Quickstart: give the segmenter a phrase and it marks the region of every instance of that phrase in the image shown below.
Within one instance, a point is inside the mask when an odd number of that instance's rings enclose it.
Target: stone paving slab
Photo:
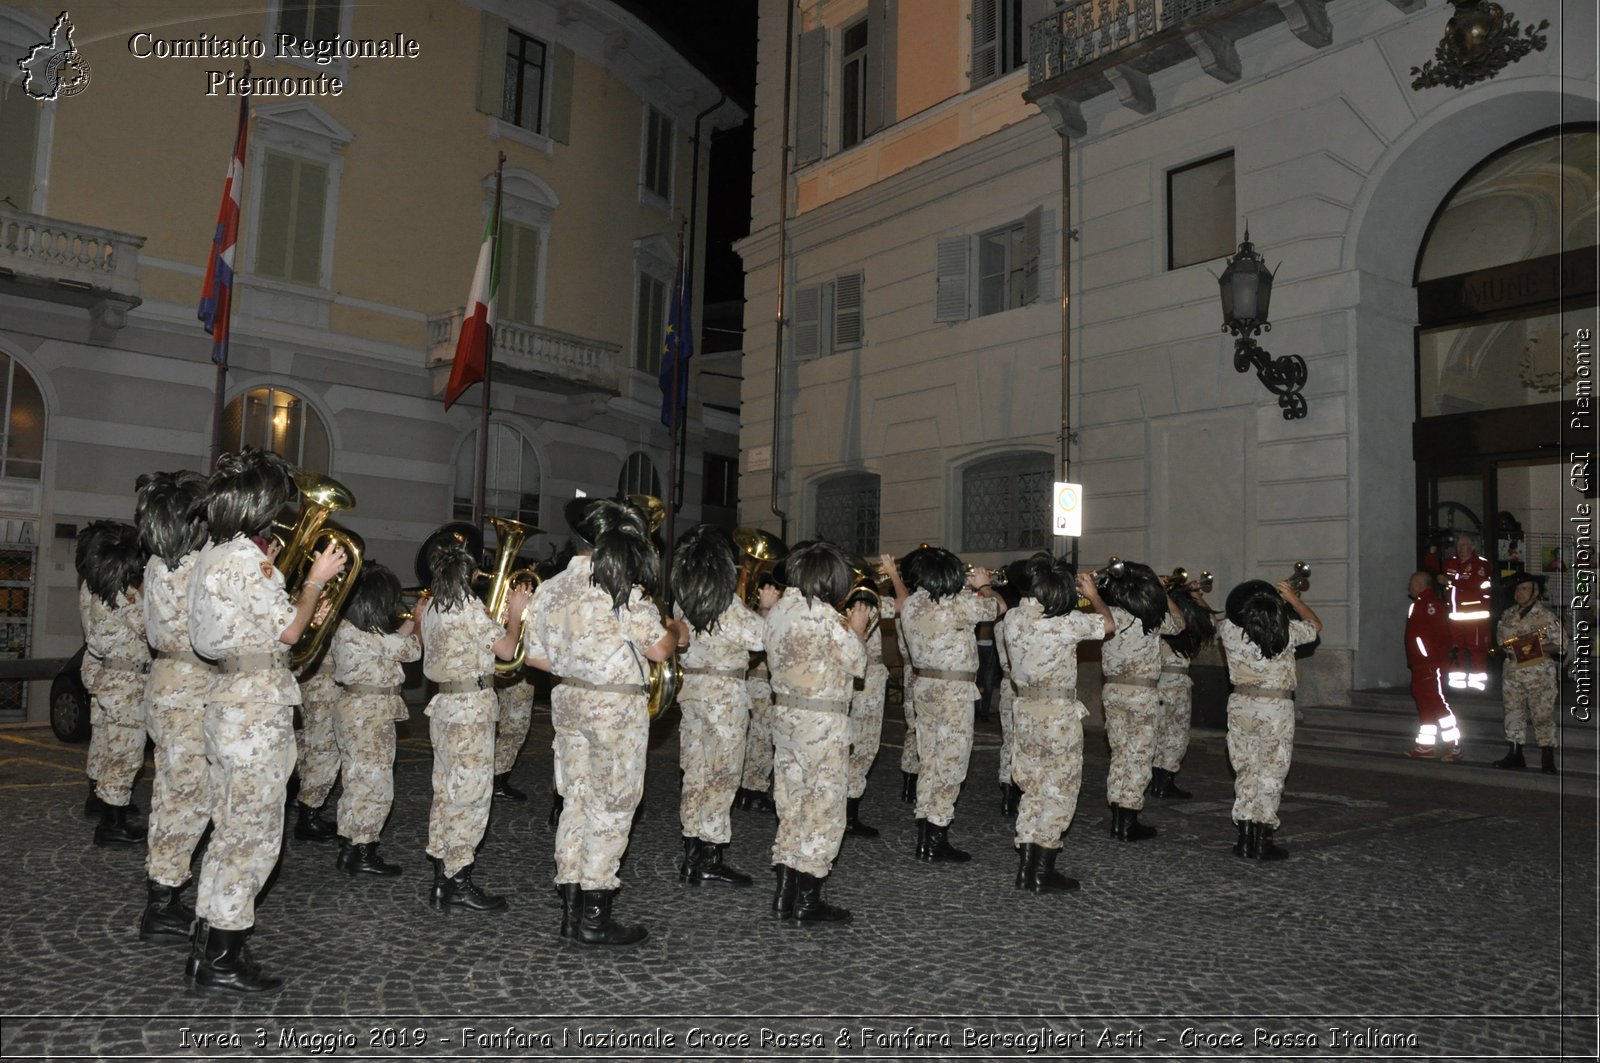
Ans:
[[[260,907],[253,951],[266,968],[289,979],[283,992],[262,998],[215,996],[184,986],[182,948],[140,944],[134,931],[143,898],[142,852],[94,849],[82,812],[82,747],[61,746],[44,730],[0,733],[0,893],[7,899],[0,929],[0,1057],[17,1058],[311,1058],[328,1055],[398,1058],[1060,1058],[1093,1057],[1593,1058],[1596,1045],[1595,802],[1461,784],[1442,771],[1419,778],[1297,763],[1289,778],[1279,838],[1294,855],[1279,865],[1246,864],[1229,853],[1231,788],[1225,759],[1198,744],[1179,779],[1196,794],[1190,802],[1153,802],[1144,816],[1161,836],[1132,846],[1106,836],[1104,737],[1090,734],[1082,800],[1060,864],[1084,889],[1040,898],[1014,890],[1011,828],[998,809],[995,728],[984,720],[951,837],[975,856],[966,866],[917,863],[910,809],[899,801],[898,749],[885,749],[862,809],[883,836],[846,842],[828,893],[858,916],[848,927],[794,927],[769,918],[771,815],[737,812],[728,863],[757,875],[755,890],[688,889],[677,883],[676,742],[670,726],[658,727],[616,914],[651,926],[651,938],[631,950],[588,949],[557,938],[548,811],[550,721],[541,711],[514,778],[534,800],[497,803],[476,876],[512,902],[506,915],[439,915],[426,908],[425,836],[431,759],[421,716],[405,727],[397,767],[397,801],[382,849],[407,869],[400,879],[355,881],[334,869],[331,847],[287,839],[280,875]],[[136,798],[148,808],[148,768]]]

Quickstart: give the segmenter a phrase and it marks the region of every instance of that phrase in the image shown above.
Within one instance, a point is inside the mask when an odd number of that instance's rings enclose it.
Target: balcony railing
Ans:
[[[138,254],[145,237],[66,221],[0,206],[0,285],[15,293],[90,308],[98,339],[125,324],[126,312],[142,302],[138,277]]]
[[[493,354],[496,374],[526,375],[564,391],[595,390],[614,392],[618,390],[617,356],[622,348],[618,345],[538,326],[501,321],[495,327]],[[458,309],[448,314],[428,318],[428,367],[433,368],[448,367],[453,360],[464,312]]]
[[[1242,6],[1239,0],[1074,0],[1059,7],[1030,27],[1030,86],[1035,86],[1094,62],[1204,14]]]

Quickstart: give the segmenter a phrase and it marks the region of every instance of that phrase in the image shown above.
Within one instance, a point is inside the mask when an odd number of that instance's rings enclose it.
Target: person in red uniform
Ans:
[[[1476,538],[1472,533],[1462,532],[1457,536],[1455,556],[1441,562],[1436,552],[1430,551],[1425,560],[1426,568],[1447,589],[1448,613],[1456,659],[1448,674],[1448,684],[1451,688],[1484,691],[1488,683],[1487,654],[1492,644],[1490,597],[1492,582],[1491,563],[1476,554]]]
[[[1430,573],[1419,571],[1412,575],[1407,590],[1411,599],[1405,631],[1407,659],[1411,674],[1411,694],[1418,710],[1419,726],[1416,744],[1406,755],[1414,759],[1431,759],[1439,742],[1449,743],[1449,747],[1441,758],[1444,762],[1456,762],[1462,759],[1460,730],[1445,697],[1442,673],[1447,664],[1453,638],[1446,607],[1433,588]]]

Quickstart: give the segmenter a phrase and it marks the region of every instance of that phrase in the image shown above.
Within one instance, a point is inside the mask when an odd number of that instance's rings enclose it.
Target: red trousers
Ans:
[[[1443,691],[1442,670],[1438,667],[1412,668],[1411,677],[1411,694],[1416,705],[1420,724],[1437,724],[1440,720],[1453,714],[1445,699]]]

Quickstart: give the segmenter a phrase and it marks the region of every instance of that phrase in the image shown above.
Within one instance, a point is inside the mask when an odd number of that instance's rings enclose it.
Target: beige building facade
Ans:
[[[1418,0],[1037,2],[1016,0],[762,0],[751,235],[738,246],[746,266],[747,331],[742,414],[742,518],[799,539],[823,534],[869,555],[934,542],[990,565],[1056,546],[1047,519],[1054,479],[1083,484],[1082,565],[1098,566],[1110,555],[1216,574],[1215,606],[1243,578],[1286,579],[1298,560],[1312,565],[1310,600],[1326,624],[1320,648],[1301,668],[1307,704],[1338,702],[1347,690],[1404,683],[1404,586],[1429,544],[1453,529],[1492,530],[1498,511],[1514,510],[1530,543],[1552,535],[1583,500],[1559,466],[1594,424],[1574,421],[1594,322],[1596,31],[1590,6],[1528,0],[1510,5],[1526,27],[1549,19],[1548,45],[1471,86],[1412,89],[1413,68],[1432,58],[1451,8]],[[1305,359],[1307,416],[1290,419],[1253,374],[1236,372],[1216,281],[1247,229],[1276,275],[1264,348]]]
[[[560,504],[576,492],[664,491],[669,445],[656,375],[683,231],[693,216],[703,231],[709,138],[746,117],[715,84],[638,17],[610,1],[408,0],[366,6],[338,0],[226,10],[180,2],[71,4],[71,58],[52,74],[66,90],[38,99],[20,63],[53,40],[60,6],[0,1],[0,356],[5,361],[8,421],[0,470],[0,516],[13,605],[8,650],[28,656],[68,656],[78,645],[71,535],[89,519],[131,519],[135,477],[146,471],[206,466],[216,375],[196,312],[249,56],[253,87],[222,447],[264,445],[346,484],[358,505],[339,518],[408,583],[417,545],[437,526],[470,511],[481,389],[444,412],[440,396],[504,153],[500,295],[489,440],[488,511],[550,528],[526,547],[537,558],[565,542]],[[691,405],[683,521],[699,520],[705,462],[737,460],[736,417]],[[43,684],[33,684],[25,714],[43,717]]]

